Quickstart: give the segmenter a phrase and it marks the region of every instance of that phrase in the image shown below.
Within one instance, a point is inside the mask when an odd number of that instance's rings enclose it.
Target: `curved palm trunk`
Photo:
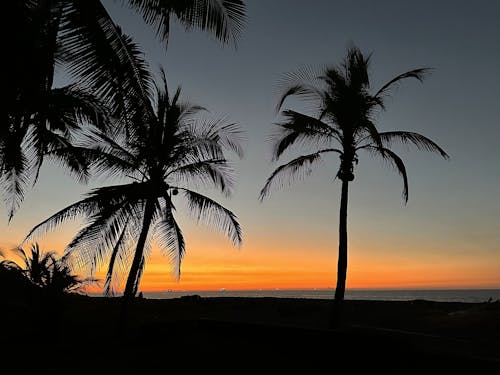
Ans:
[[[138,278],[140,271],[142,261],[143,257],[144,248],[147,237],[153,216],[154,210],[154,202],[148,199],[145,207],[143,223],[140,235],[137,243],[133,261],[130,269],[124,293],[124,298],[126,301],[132,299],[135,295],[137,289],[136,286],[138,283]]]
[[[342,183],[341,196],[339,220],[339,247],[337,271],[337,283],[335,293],[331,325],[335,327],[339,326],[341,322],[342,305],[344,300],[348,259],[347,254],[347,217],[348,195],[348,189],[349,181],[343,178]]]

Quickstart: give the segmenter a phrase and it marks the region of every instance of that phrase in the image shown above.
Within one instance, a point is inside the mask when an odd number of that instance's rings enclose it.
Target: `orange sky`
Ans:
[[[319,224],[304,231],[299,220],[296,224],[290,218],[287,227],[275,226],[271,231],[265,226],[253,226],[244,232],[244,242],[241,249],[236,249],[222,236],[206,228],[197,226],[188,220],[181,223],[187,243],[187,251],[183,262],[181,279],[177,282],[172,276],[167,258],[154,248],[141,281],[140,291],[189,290],[207,290],[275,289],[334,288],[336,282],[337,240],[336,230],[331,228],[337,223],[326,223],[324,231]],[[412,238],[411,231],[390,237],[377,232],[376,224],[372,224],[371,230],[358,226],[355,220],[350,226],[348,275],[347,288],[425,289],[434,288],[500,288],[500,252],[493,251],[495,244],[486,242],[483,250],[474,242],[467,243],[459,238],[455,239],[424,238],[418,233]],[[77,230],[77,225],[69,224],[38,239],[42,249],[61,251]],[[23,220],[20,224],[2,228],[0,232],[0,248],[8,249],[20,241],[31,225]],[[97,277],[103,280],[105,275],[97,273]],[[94,288],[88,292],[101,291]]]
[[[181,279],[177,282],[170,272],[167,258],[155,250],[149,261],[141,282],[140,291],[189,290],[218,290],[222,288],[230,290],[259,289],[288,289],[331,288],[335,287],[336,277],[336,243],[332,239],[331,244],[325,243],[324,248],[309,252],[303,251],[299,245],[281,246],[277,244],[268,247],[233,249],[225,241],[214,236],[209,242],[193,239],[183,262]],[[359,245],[350,249],[347,288],[419,289],[434,288],[500,288],[498,266],[500,259],[495,263],[472,259],[466,260],[459,257],[443,262],[441,256],[429,254],[417,257],[399,253],[395,250],[371,249],[366,244],[364,249]],[[103,273],[97,276],[103,278]]]

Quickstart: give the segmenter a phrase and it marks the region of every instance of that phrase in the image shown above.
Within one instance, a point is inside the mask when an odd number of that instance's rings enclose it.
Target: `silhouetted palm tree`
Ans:
[[[384,85],[375,94],[370,93],[370,83],[368,73],[370,57],[365,57],[357,47],[351,47],[341,65],[324,68],[320,75],[315,75],[310,68],[286,75],[284,79],[285,87],[278,105],[280,111],[286,99],[293,96],[307,100],[311,100],[318,112],[318,116],[312,116],[288,109],[282,111],[283,121],[277,124],[279,128],[273,153],[274,160],[279,159],[285,151],[294,145],[311,144],[319,148],[313,153],[301,156],[277,168],[267,180],[259,195],[262,201],[274,185],[282,186],[284,177],[303,177],[313,164],[323,160],[323,156],[334,153],[339,155],[340,161],[336,176],[342,183],[339,222],[339,246],[337,280],[335,295],[335,301],[337,313],[344,298],[347,269],[347,210],[349,182],[354,180],[354,165],[358,163],[358,155],[361,150],[390,161],[403,178],[403,197],[406,203],[408,199],[408,184],[405,166],[400,157],[389,148],[392,142],[410,143],[423,150],[437,152],[444,157],[448,157],[444,150],[431,140],[417,133],[404,131],[379,132],[373,121],[378,110],[384,109],[384,99],[394,85],[407,78],[414,78],[421,81],[429,70],[425,68],[412,70],[397,76]]]
[[[179,194],[186,199],[188,208],[198,221],[203,221],[221,230],[238,246],[241,242],[241,229],[236,217],[233,213],[210,198],[193,190],[200,183],[218,190],[227,195],[231,194],[233,182],[231,170],[225,156],[225,150],[230,150],[241,156],[242,151],[238,141],[240,134],[235,123],[227,123],[223,120],[201,121],[199,117],[202,107],[179,102],[180,88],[171,96],[168,91],[166,79],[162,71],[163,80],[162,85],[156,87],[156,95],[136,101],[133,91],[131,100],[137,107],[132,116],[120,120],[130,123],[126,129],[115,126],[115,134],[107,135],[97,130],[93,131],[82,146],[91,154],[92,164],[100,174],[130,177],[133,181],[124,184],[98,188],[89,193],[86,198],[60,211],[32,229],[27,238],[38,232],[50,229],[66,220],[81,216],[87,218],[87,225],[77,234],[66,248],[66,252],[73,255],[82,267],[88,267],[91,273],[105,261],[109,261],[104,292],[110,294],[113,288],[113,276],[129,269],[124,294],[126,301],[136,294],[151,242],[155,241],[173,262],[176,275],[180,277],[180,267],[185,248],[184,238],[174,216],[174,197]]]
[[[46,152],[69,144],[68,134],[83,122],[89,121],[98,126],[102,126],[103,103],[116,115],[132,109],[124,97],[131,90],[141,91],[145,88],[135,86],[139,80],[134,58],[130,56],[121,31],[99,0],[17,0],[3,4],[4,13],[9,15],[10,22],[17,27],[5,41],[4,50],[9,52],[4,87],[6,103],[0,127],[0,182],[3,186],[8,203],[10,220],[23,198],[24,187],[33,175],[35,181]],[[245,20],[245,4],[240,0],[225,0],[147,1],[131,0],[126,3],[143,16],[144,20],[155,28],[160,39],[165,42],[169,39],[170,17],[175,17],[188,29],[194,28],[209,31],[224,43],[237,42]],[[54,88],[53,84],[56,66],[65,66],[84,88],[73,85],[62,88]],[[84,157],[77,155],[58,155],[81,178],[85,177]],[[94,95],[99,97],[102,103],[95,100]]]
[[[23,275],[31,284],[39,288],[50,295],[56,295],[68,292],[73,292],[80,291],[88,285],[96,282],[97,280],[93,278],[87,278],[81,279],[74,275],[69,264],[69,256],[67,255],[60,257],[53,251],[45,252],[41,251],[38,244],[36,243],[32,245],[29,254],[19,247],[13,250],[23,261],[23,265],[19,265],[11,260],[2,260],[2,266],[11,270],[16,271]]]

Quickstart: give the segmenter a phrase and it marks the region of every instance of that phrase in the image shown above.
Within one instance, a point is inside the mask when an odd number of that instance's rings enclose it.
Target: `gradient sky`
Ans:
[[[237,214],[244,229],[244,243],[241,249],[234,249],[222,235],[196,225],[189,218],[179,214],[187,242],[187,254],[183,263],[181,280],[177,283],[170,275],[167,259],[154,252],[142,280],[141,290],[292,288],[335,287],[336,273],[340,184],[333,180],[337,165],[335,157],[304,181],[272,194],[262,204],[256,199],[265,180],[277,165],[270,162],[272,123],[279,120],[274,111],[277,99],[276,82],[282,74],[305,64],[338,64],[351,43],[372,54],[371,77],[374,90],[399,73],[422,66],[435,68],[425,82],[405,81],[387,102],[387,110],[379,115],[378,125],[381,130],[406,130],[419,132],[434,140],[451,155],[450,161],[414,149],[396,148],[405,162],[409,176],[409,202],[405,206],[401,197],[402,182],[395,170],[363,153],[350,191],[348,288],[500,288],[500,148],[497,143],[500,138],[500,1],[348,1],[248,0],[249,21],[237,49],[221,46],[208,35],[198,32],[187,33],[180,27],[173,27],[167,52],[137,15],[113,1],[104,1],[116,21],[141,44],[154,70],[161,64],[165,67],[171,88],[182,84],[184,97],[238,122],[246,132],[245,159],[236,163],[239,183],[232,199],[218,199]],[[79,185],[55,167],[47,165],[38,184],[28,192],[24,204],[8,226],[6,208],[1,206],[0,247],[7,248],[18,244],[30,228],[49,215],[80,198],[83,192],[106,181],[95,182],[88,186]],[[44,248],[61,251],[79,226],[75,222],[38,240]]]

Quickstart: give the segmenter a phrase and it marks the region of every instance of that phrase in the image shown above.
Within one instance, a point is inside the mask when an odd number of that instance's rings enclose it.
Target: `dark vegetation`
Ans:
[[[116,332],[117,317],[121,307],[121,298],[99,298],[68,294],[64,310],[47,324],[21,301],[11,301],[2,308],[2,322],[9,322],[3,328],[4,350],[19,358],[23,355],[16,350],[24,345],[26,337],[39,348],[37,354],[42,358],[49,355],[58,360],[45,362],[39,369],[48,373],[103,373],[116,371],[150,373],[177,369],[187,371],[199,370],[225,372],[271,369],[278,371],[322,369],[335,358],[341,357],[352,371],[398,371],[402,373],[434,373],[450,371],[481,373],[500,369],[500,302],[470,303],[447,303],[418,300],[403,302],[369,301],[345,301],[345,326],[341,329],[329,329],[328,311],[331,305],[328,300],[315,300],[268,298],[183,298],[168,300],[137,299],[132,306],[126,331]],[[45,327],[34,334],[32,328],[38,325]]]

